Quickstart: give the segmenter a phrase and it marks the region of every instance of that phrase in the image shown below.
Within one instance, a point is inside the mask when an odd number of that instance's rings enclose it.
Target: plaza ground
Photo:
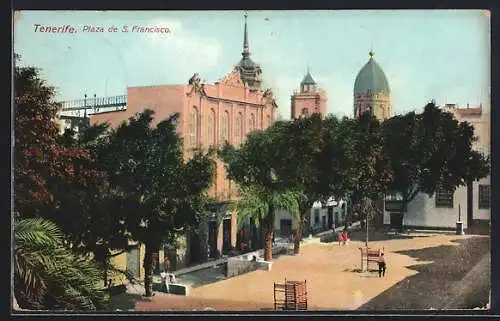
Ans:
[[[408,235],[389,235],[382,233],[371,234],[370,248],[384,248],[388,268],[385,278],[379,278],[377,272],[359,272],[360,264],[360,252],[358,248],[363,245],[364,235],[356,231],[352,236],[352,241],[346,246],[339,246],[337,242],[313,242],[302,245],[301,254],[294,256],[281,256],[274,260],[271,271],[256,271],[228,279],[217,280],[192,288],[188,297],[159,293],[149,300],[143,300],[139,295],[135,297],[124,295],[114,298],[113,309],[143,311],[202,310],[231,311],[258,311],[273,310],[274,297],[273,282],[282,283],[286,280],[307,280],[308,310],[377,310],[410,309],[448,309],[471,308],[487,304],[490,287],[490,240],[489,236],[469,235],[459,236],[450,234],[412,233]]]

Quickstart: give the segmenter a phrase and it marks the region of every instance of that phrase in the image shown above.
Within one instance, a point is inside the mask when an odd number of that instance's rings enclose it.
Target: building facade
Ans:
[[[439,190],[431,197],[426,194],[420,194],[416,196],[414,200],[407,205],[407,210],[403,217],[403,223],[405,227],[426,228],[455,229],[457,221],[462,221],[464,228],[471,228],[475,224],[483,224],[490,220],[491,184],[489,176],[476,181],[472,182],[465,186],[458,187],[454,192]],[[453,104],[447,104],[442,109],[453,114],[458,121],[466,121],[474,126],[475,134],[478,139],[473,145],[474,149],[486,154],[490,154],[490,125],[491,123],[489,110],[484,109],[482,106],[461,108]],[[384,220],[384,224],[391,225],[391,211],[385,211]]]
[[[180,116],[177,126],[178,132],[183,139],[184,153],[187,159],[193,155],[195,151],[221,145],[227,142],[236,146],[242,144],[248,132],[265,129],[275,121],[275,112],[277,106],[271,90],[261,88],[262,80],[262,71],[259,65],[250,58],[247,24],[245,16],[244,36],[242,57],[238,64],[221,80],[212,84],[202,83],[197,72],[184,84],[131,87],[127,89],[127,109],[91,115],[91,123],[108,122],[112,128],[143,110],[150,109],[155,111],[153,125],[178,112]],[[171,261],[175,261],[177,268],[218,257],[237,246],[237,231],[238,227],[236,213],[230,213],[227,209],[229,204],[237,195],[237,187],[235,183],[227,179],[223,161],[216,160],[216,176],[209,192],[210,196],[219,201],[213,207],[210,220],[201,224],[197,232],[187,236],[184,253],[173,253]],[[173,250],[164,249],[167,253]]]

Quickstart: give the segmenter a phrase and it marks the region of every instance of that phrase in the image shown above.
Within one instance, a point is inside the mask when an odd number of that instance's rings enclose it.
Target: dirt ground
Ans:
[[[271,271],[257,271],[192,289],[189,296],[157,295],[150,301],[137,300],[133,308],[137,311],[162,311],[175,310],[202,311],[206,310],[229,311],[252,311],[273,310],[274,295],[273,290],[273,283],[284,283],[285,279],[302,281],[306,279],[308,295],[308,310],[359,310],[390,309],[457,308],[449,305],[454,300],[453,293],[464,278],[471,278],[470,274],[477,262],[489,252],[489,237],[415,233],[404,236],[371,235],[370,248],[384,248],[387,270],[386,276],[380,279],[377,272],[360,272],[360,248],[363,244],[361,235],[352,235],[353,240],[346,246],[339,246],[337,242],[304,244],[301,249],[301,254],[296,256],[282,256],[274,260]]]

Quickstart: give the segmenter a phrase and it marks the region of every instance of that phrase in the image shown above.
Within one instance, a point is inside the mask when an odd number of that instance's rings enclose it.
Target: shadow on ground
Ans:
[[[491,235],[491,227],[488,221],[474,220],[472,226],[466,229],[466,233],[470,235]]]
[[[490,238],[478,236],[467,239],[453,240],[459,246],[445,245],[436,247],[394,252],[415,258],[420,261],[432,261],[432,263],[415,265],[407,267],[419,272],[417,274],[406,278],[360,307],[359,310],[422,309],[440,309],[444,308],[455,309],[470,309],[485,306],[489,299],[490,283],[490,270],[489,266],[473,269],[480,263],[490,261],[481,260],[490,253]],[[390,273],[390,261],[388,261],[388,273]]]
[[[369,241],[380,241],[395,240],[408,239],[428,237],[432,235],[416,235],[396,233],[391,232],[391,233],[384,231],[371,231],[368,236]],[[356,230],[349,233],[349,237],[351,241],[359,241],[364,242],[366,239],[366,231]],[[338,242],[338,238],[336,234],[325,236],[321,238],[321,243],[327,243]]]

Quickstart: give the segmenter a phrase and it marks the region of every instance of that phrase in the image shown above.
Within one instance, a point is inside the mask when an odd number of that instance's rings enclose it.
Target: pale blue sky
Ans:
[[[403,113],[410,110],[419,110],[433,97],[439,104],[452,103],[489,106],[490,70],[490,27],[489,16],[486,12],[477,10],[391,10],[387,11],[249,11],[248,22],[251,56],[262,67],[265,86],[271,88],[276,95],[280,114],[285,118],[290,118],[290,95],[299,85],[309,66],[313,77],[328,94],[327,112],[342,116],[352,116],[354,79],[368,59],[368,53],[373,47],[376,59],[387,75],[392,93],[393,113]],[[82,99],[84,94],[101,96],[126,94],[126,86],[155,85],[185,83],[197,71],[206,82],[216,81],[232,70],[241,57],[243,37],[243,11],[104,11],[100,12],[88,11],[24,11],[17,17],[14,29],[14,51],[22,55],[22,63],[42,68],[44,77],[58,89],[58,96],[61,100]],[[125,25],[158,26],[170,27],[171,33],[154,35],[123,33],[85,33],[80,30],[85,25],[108,27]],[[75,34],[59,34],[35,33],[34,24],[57,26],[67,24],[74,26],[80,31]]]

